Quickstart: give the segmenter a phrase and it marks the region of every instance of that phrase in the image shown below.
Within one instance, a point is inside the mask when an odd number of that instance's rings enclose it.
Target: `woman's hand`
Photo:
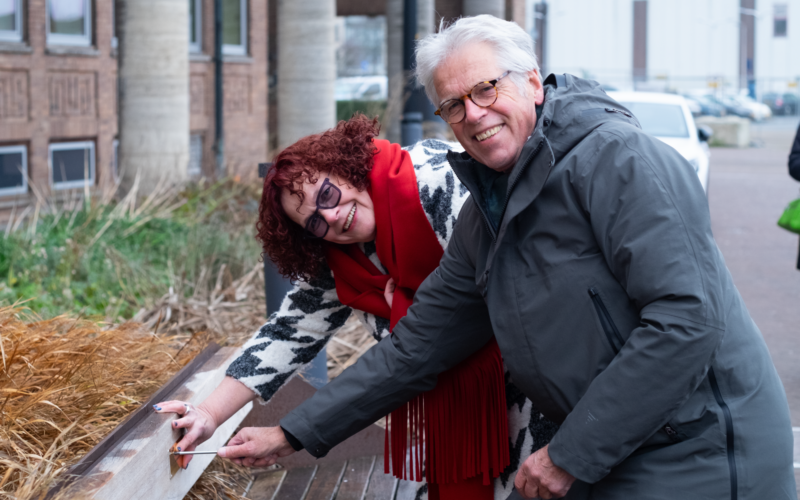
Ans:
[[[195,407],[183,401],[167,401],[153,405],[157,413],[176,413],[182,417],[172,422],[173,429],[188,429],[183,438],[176,443],[178,451],[194,451],[198,445],[209,439],[214,433],[218,426],[213,417],[202,405]],[[193,457],[192,455],[175,456],[178,466],[186,468]]]
[[[385,287],[384,294],[385,299],[391,309],[393,301],[393,296],[395,291],[396,285],[394,280],[391,277],[387,282]]]
[[[248,427],[240,430],[229,442],[225,447],[219,449],[218,456],[228,458],[236,464],[251,467],[266,467],[275,464],[278,459],[293,454],[294,450],[286,439],[282,429],[278,427]]]

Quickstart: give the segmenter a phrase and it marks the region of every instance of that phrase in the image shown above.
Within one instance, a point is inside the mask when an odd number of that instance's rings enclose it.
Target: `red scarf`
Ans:
[[[493,341],[456,367],[440,375],[436,388],[414,399],[391,414],[387,426],[386,469],[391,461],[394,475],[403,479],[422,480],[422,456],[426,458],[425,478],[428,482],[440,484],[457,482],[483,474],[483,483],[488,485],[491,478],[498,476],[509,463],[507,416],[502,361],[497,343]],[[389,274],[385,275],[354,245],[343,246],[329,245],[326,256],[335,278],[338,297],[343,304],[390,320],[390,330],[407,313],[416,291],[426,277],[436,269],[443,254],[443,249],[421,205],[415,172],[409,154],[397,145],[384,140],[375,140],[376,151],[368,190],[373,203],[377,230],[376,243],[377,255]],[[389,277],[395,279],[396,287],[391,310],[382,294]],[[411,436],[416,438],[417,447],[407,441],[407,423],[411,425]],[[412,451],[409,464],[405,464],[408,450]]]

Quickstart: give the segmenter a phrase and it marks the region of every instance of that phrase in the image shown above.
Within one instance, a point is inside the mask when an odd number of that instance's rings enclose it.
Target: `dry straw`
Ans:
[[[126,416],[137,408],[171,376],[190,360],[211,340],[210,336],[202,336],[189,343],[190,335],[161,336],[153,334],[132,323],[108,329],[89,321],[62,316],[42,321],[20,306],[0,308],[0,413],[0,498],[20,500],[41,499],[61,474],[94,446]],[[201,479],[188,497],[213,499],[236,498],[237,485],[247,480],[246,473],[228,464],[216,463]]]

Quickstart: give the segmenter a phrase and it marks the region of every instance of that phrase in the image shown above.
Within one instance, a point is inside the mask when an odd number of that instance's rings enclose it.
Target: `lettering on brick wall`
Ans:
[[[205,115],[205,76],[201,74],[192,74],[190,77],[190,113],[193,115]]]
[[[224,104],[225,112],[229,114],[249,114],[251,109],[250,102],[251,85],[249,75],[226,75],[224,79]]]
[[[27,72],[21,71],[4,71],[0,70],[0,119],[26,119],[28,116],[28,78]]]
[[[49,73],[48,78],[48,87],[50,116],[61,116],[65,117],[76,116],[95,116],[95,73]]]

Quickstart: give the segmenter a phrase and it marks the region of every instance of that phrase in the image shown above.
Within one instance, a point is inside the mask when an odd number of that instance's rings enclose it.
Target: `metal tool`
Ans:
[[[218,453],[215,451],[174,451],[176,452],[171,452],[172,455],[215,455]]]

